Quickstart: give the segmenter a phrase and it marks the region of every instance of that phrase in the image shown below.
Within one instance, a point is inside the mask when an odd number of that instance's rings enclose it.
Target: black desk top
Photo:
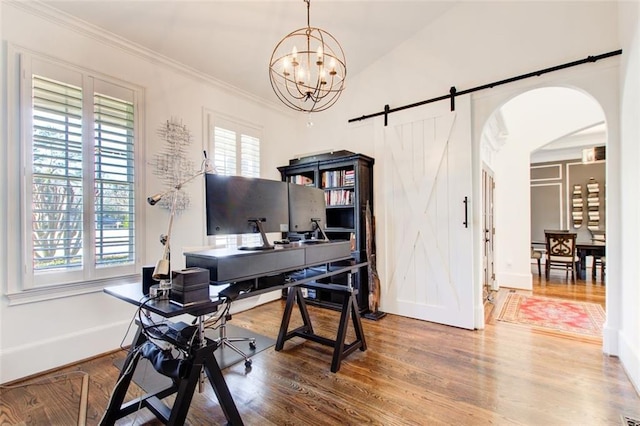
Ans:
[[[142,286],[138,283],[133,283],[108,287],[104,288],[104,292],[122,300],[137,306],[142,306],[152,312],[167,318],[169,318],[184,314],[189,314],[195,316],[205,315],[216,311],[218,306],[223,302],[218,296],[218,292],[227,287],[225,286],[209,286],[210,292],[210,301],[186,306],[181,306],[167,299],[161,300],[156,299],[152,300],[147,296],[142,293]]]
[[[210,273],[210,282],[215,285],[230,282],[234,282],[272,275],[323,264],[345,261],[352,259],[349,241],[331,241],[326,243],[312,244],[293,243],[285,245],[279,245],[269,250],[240,250],[233,248],[223,248],[203,250],[194,252],[185,252],[186,267],[197,267],[208,269]]]
[[[350,246],[350,242],[345,240],[326,241],[318,240],[311,240],[311,242],[293,242],[286,244],[276,244],[273,248],[265,250],[243,250],[236,248],[214,248],[206,249],[190,252],[185,252],[184,255],[214,258],[241,257],[246,258],[256,256],[263,256],[266,254],[277,252],[304,250],[310,249],[315,250],[319,247],[323,247]]]
[[[196,316],[206,315],[216,311],[219,305],[224,302],[218,297],[218,293],[230,285],[209,285],[210,295],[210,301],[186,306],[181,306],[169,300],[151,300],[143,294],[141,284],[134,283],[108,287],[104,288],[104,292],[122,300],[137,306],[142,306],[152,312],[167,318],[185,314]],[[277,285],[265,288],[255,288],[240,295],[239,299],[251,297],[270,292],[287,288],[292,286],[308,284],[316,280],[339,274],[357,270],[368,265],[367,261],[358,263],[353,260],[350,265],[334,266],[327,265],[317,268],[309,267],[302,270],[298,270],[289,275],[289,279]],[[336,284],[336,288],[341,288],[346,286]]]

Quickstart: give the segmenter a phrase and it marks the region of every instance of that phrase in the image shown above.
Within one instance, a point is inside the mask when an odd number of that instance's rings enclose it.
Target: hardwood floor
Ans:
[[[550,279],[546,281],[543,270],[541,278],[537,273],[537,268],[532,266],[533,286],[533,294],[541,296],[567,299],[601,304],[605,309],[605,301],[606,285],[602,281],[598,272],[596,279],[592,279],[591,268],[587,269],[585,281],[578,279],[574,285],[571,281],[571,277],[567,278],[563,272],[551,270]]]
[[[331,349],[309,341],[294,339],[286,343],[282,353],[269,348],[253,357],[253,369],[247,373],[241,363],[225,370],[224,374],[244,422],[248,425],[426,425],[448,424],[481,425],[489,424],[552,425],[621,425],[623,415],[640,420],[640,398],[628,380],[617,358],[605,356],[597,344],[535,333],[525,327],[494,321],[490,314],[485,330],[470,331],[387,314],[381,321],[363,321],[368,350],[353,352],[343,363],[338,374],[330,373]],[[98,424],[119,373],[112,363],[125,356],[122,350],[57,371],[56,374],[69,374],[55,383],[2,390],[0,424],[78,424],[82,377],[76,371],[89,374],[87,424]],[[284,306],[283,301],[276,301],[233,316],[233,324],[275,338]],[[599,283],[574,284],[570,289],[560,279],[537,284],[534,293],[592,301],[604,299],[604,290]],[[207,384],[204,393],[194,395],[187,421],[193,425],[225,424],[225,420],[212,390]],[[339,312],[309,307],[316,331],[328,337],[334,336]],[[118,424],[160,424],[146,409],[121,420]],[[302,324],[296,310],[291,325]],[[138,396],[141,391],[131,388],[129,398]]]

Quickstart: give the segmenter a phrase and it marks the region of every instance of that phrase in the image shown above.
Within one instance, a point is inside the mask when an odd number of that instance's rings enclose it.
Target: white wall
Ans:
[[[619,211],[620,227],[623,231],[619,258],[615,259],[607,254],[607,271],[611,268],[620,268],[622,273],[617,277],[621,286],[620,299],[623,307],[620,317],[619,356],[636,389],[640,394],[640,313],[638,309],[640,305],[640,244],[640,207],[638,203],[638,189],[637,184],[640,180],[640,171],[638,166],[640,158],[640,105],[640,5],[637,1],[621,3],[619,16],[620,22],[620,40],[625,53],[622,60],[620,92],[621,100],[621,154],[620,158],[621,202]],[[615,172],[608,168],[609,173]]]
[[[163,144],[157,135],[157,129],[171,117],[180,118],[192,133],[191,159],[199,166],[206,145],[203,130],[203,107],[262,126],[262,167],[264,177],[280,180],[276,166],[285,165],[292,154],[296,151],[297,130],[296,116],[278,106],[256,101],[204,78],[191,71],[172,66],[160,60],[151,60],[145,53],[134,48],[122,49],[112,42],[83,28],[71,29],[55,17],[39,17],[28,13],[29,5],[1,2],[2,40],[145,87],[145,97],[141,112],[145,118],[144,139],[146,162],[144,177],[146,186],[138,201],[145,204],[145,227],[141,230],[146,237],[145,256],[141,264],[154,264],[163,251],[158,236],[167,231],[168,211],[148,206],[145,202],[146,196],[160,191],[164,187],[154,174],[150,161]],[[114,349],[119,345],[134,311],[132,306],[99,292],[90,294],[10,307],[6,297],[2,298],[0,309],[0,383],[29,375]],[[203,184],[201,180],[195,180],[186,188],[191,195],[191,208],[176,219],[172,235],[172,270],[185,266],[181,248],[205,245]],[[15,166],[7,170],[8,164],[19,164],[18,158],[7,158],[7,146],[17,140],[7,135],[3,124],[0,162],[2,206],[18,206],[19,190]],[[3,237],[0,249],[0,274],[3,296],[7,290],[7,282],[20,279],[18,262],[6,263],[9,246],[14,252],[18,247]],[[0,212],[0,231],[20,227],[15,215],[3,207]],[[2,124],[6,123],[7,117],[3,102]],[[268,295],[253,303],[266,300]]]

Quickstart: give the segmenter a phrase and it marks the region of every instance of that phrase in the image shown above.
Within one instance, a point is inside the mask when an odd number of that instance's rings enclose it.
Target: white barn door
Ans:
[[[377,264],[381,280],[381,310],[390,313],[470,329],[474,328],[474,295],[472,267],[473,258],[471,208],[471,193],[472,185],[471,162],[472,152],[469,96],[456,98],[456,111],[451,113],[449,102],[439,102],[391,114],[376,143],[376,223],[382,240],[378,240]]]

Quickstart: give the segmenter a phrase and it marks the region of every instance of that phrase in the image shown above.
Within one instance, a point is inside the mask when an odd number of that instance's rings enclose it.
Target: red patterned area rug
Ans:
[[[605,320],[605,312],[599,304],[573,301],[535,296],[531,296],[515,293],[509,293],[497,319],[501,321],[531,326],[543,330],[548,330],[578,337],[601,338],[603,325]]]

